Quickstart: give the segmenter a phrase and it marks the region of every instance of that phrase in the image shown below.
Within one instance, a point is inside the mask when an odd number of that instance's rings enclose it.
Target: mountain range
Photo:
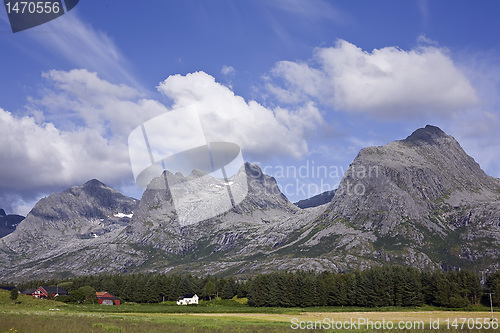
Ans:
[[[454,138],[436,127],[430,125],[417,130],[405,139],[392,142],[387,145],[362,149],[347,170],[337,190],[294,205],[280,191],[275,179],[263,173],[258,166],[246,163],[227,183],[232,183],[247,177],[248,193],[244,199],[225,213],[193,223],[186,223],[176,214],[175,201],[166,180],[185,182],[200,176],[197,170],[187,177],[166,172],[151,181],[140,200],[127,197],[98,181],[94,180],[40,200],[12,233],[0,239],[0,280],[13,280],[70,276],[106,272],[147,272],[234,275],[240,277],[277,270],[323,270],[346,271],[390,263],[410,265],[424,269],[456,269],[497,270],[499,266],[500,244],[500,180],[485,174]],[[191,200],[183,209],[192,217],[211,208],[202,200]],[[206,188],[213,192],[226,190],[215,179],[202,177]]]

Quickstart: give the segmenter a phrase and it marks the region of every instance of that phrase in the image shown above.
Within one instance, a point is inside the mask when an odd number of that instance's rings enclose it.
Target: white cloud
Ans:
[[[359,112],[390,117],[404,117],[439,113],[446,114],[469,107],[477,103],[476,92],[466,77],[453,61],[446,50],[429,46],[407,51],[394,47],[376,49],[369,53],[346,41],[340,39],[334,47],[316,49],[315,59],[317,63],[317,67],[304,63],[285,61],[277,63],[273,70],[274,76],[283,79],[286,89],[274,88],[278,92],[277,97],[283,101],[292,92],[296,100],[316,98],[323,103],[330,104],[338,111]]]
[[[41,94],[42,98],[30,97],[26,116],[16,116],[0,108],[0,155],[0,205],[7,209],[25,212],[27,205],[41,195],[83,183],[93,178],[115,186],[127,185],[133,180],[128,148],[128,136],[133,129],[151,119],[170,110],[157,101],[142,98],[138,91],[128,86],[113,84],[86,70],[57,71],[53,70],[43,74],[47,84]],[[254,101],[247,102],[228,88],[216,82],[212,76],[202,72],[197,72],[185,76],[177,75],[168,78],[160,84],[159,90],[174,101],[174,108],[190,105],[197,105],[204,127],[205,134],[208,141],[226,141],[238,143],[249,157],[264,158],[275,155],[301,157],[308,151],[306,137],[324,122],[319,112],[312,102],[292,110],[278,107],[272,110]]]
[[[177,75],[171,76],[159,85],[158,89],[174,101],[174,108],[196,104],[208,141],[225,141],[237,143],[244,149],[244,154],[250,154],[255,158],[267,158],[271,155],[282,155],[300,157],[308,151],[306,139],[307,133],[313,130],[323,122],[322,116],[312,102],[293,110],[282,108],[269,109],[254,101],[247,102],[241,97],[236,95],[228,88],[216,82],[213,77],[203,72],[196,72],[185,76]]]
[[[221,70],[221,72],[222,74],[227,76],[234,75],[236,71],[235,70],[232,66],[224,65]]]
[[[19,215],[26,216],[36,203],[39,199],[39,198],[44,196],[48,196],[48,193],[38,193],[37,192],[38,196],[32,196],[31,199],[26,199],[21,196],[17,194],[12,193],[12,190],[8,193],[3,193],[0,190],[0,204],[1,208],[5,210],[7,214],[15,214]]]
[[[0,198],[11,197],[10,207],[15,209],[14,194],[26,202],[42,193],[51,192],[55,189],[81,184],[93,178],[97,178],[109,184],[122,184],[133,180],[128,152],[127,137],[131,130],[145,121],[159,114],[168,111],[166,107],[154,100],[142,99],[136,90],[124,85],[114,85],[85,70],[51,71],[44,74],[49,87],[42,92],[43,98],[30,100],[30,111],[34,116],[17,117],[0,108],[0,151],[2,152],[0,160]]]
[[[420,44],[437,45],[438,45],[438,42],[429,38],[424,34],[422,34],[417,37],[417,42]]]
[[[0,145],[2,153],[2,160],[0,164],[0,172],[3,188],[24,189],[65,184],[73,184],[94,178],[98,175],[102,178],[115,179],[117,174],[122,175],[127,172],[128,165],[119,152],[106,140],[100,136],[98,132],[90,128],[69,132],[59,130],[51,123],[37,124],[33,118],[27,116],[20,118],[15,117],[7,111],[0,109],[0,131],[2,135],[0,139]]]
[[[13,202],[13,209],[12,214],[17,214],[23,216],[27,216],[38,200],[34,200],[27,202],[26,202],[19,197],[18,199]]]
[[[107,132],[111,133],[111,138],[123,141],[133,129],[149,119],[167,110],[165,106],[154,100],[140,98],[141,94],[135,89],[125,85],[116,85],[100,78],[94,73],[84,70],[59,71],[53,70],[43,74],[52,88],[45,90],[42,99],[31,101],[38,107],[42,106],[47,114],[56,115],[68,113],[84,121],[86,126],[99,132],[103,135]]]

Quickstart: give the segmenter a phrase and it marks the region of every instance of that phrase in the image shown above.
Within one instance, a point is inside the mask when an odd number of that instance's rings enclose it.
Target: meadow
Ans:
[[[491,314],[486,307],[476,307],[458,310],[443,310],[439,308],[424,307],[418,308],[351,308],[343,307],[283,308],[254,308],[233,300],[204,302],[198,306],[177,306],[172,302],[153,304],[140,304],[126,303],[120,306],[85,305],[69,304],[48,300],[34,299],[30,296],[20,295],[16,301],[10,300],[8,291],[0,291],[0,333],[11,332],[129,332],[244,332],[344,332],[371,332],[375,331],[386,332],[496,332],[500,330],[491,326]],[[399,323],[403,323],[402,329],[398,328]],[[486,323],[490,323],[489,327],[485,329]]]

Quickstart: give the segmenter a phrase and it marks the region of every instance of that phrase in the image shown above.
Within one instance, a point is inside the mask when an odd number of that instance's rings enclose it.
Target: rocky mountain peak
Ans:
[[[78,193],[78,195],[83,195],[83,194],[95,197],[98,197],[110,192],[116,192],[115,190],[109,187],[100,181],[96,179],[91,179],[93,180],[88,181],[81,186],[72,187],[70,190],[74,193]]]
[[[100,181],[96,179],[92,179],[83,184],[82,188],[94,188],[99,187],[103,188],[108,187]]]
[[[281,191],[274,177],[265,174],[258,165],[246,162],[244,165],[248,184],[248,195],[239,206],[252,210],[256,208],[263,209],[268,209],[272,207],[278,207],[278,208],[290,211],[296,211],[297,207],[291,203]]]
[[[435,253],[425,247],[442,250],[439,244],[431,244],[429,238],[445,239],[457,247],[458,259],[470,256],[471,249],[461,246],[462,240],[453,242],[453,238],[462,237],[457,228],[473,225],[470,229],[478,230],[476,235],[469,234],[470,239],[480,239],[475,246],[489,237],[483,230],[495,230],[500,213],[498,209],[500,182],[496,179],[485,174],[480,167],[461,147],[453,137],[445,133],[437,127],[428,125],[424,128],[418,129],[406,139],[389,143],[385,146],[362,149],[347,171],[330,205],[331,209],[330,217],[331,221],[345,221],[355,227],[397,244],[402,249],[406,246],[421,248],[423,252],[436,258]],[[476,250],[475,255],[479,257],[485,256]],[[498,231],[489,231],[493,234]]]
[[[206,173],[201,170],[197,169],[193,169],[191,173],[188,177],[185,177],[189,179],[197,178],[201,177],[206,176]]]
[[[80,186],[74,186],[63,192],[58,194],[53,194],[48,198],[65,201],[70,200],[78,200],[86,206],[94,205],[100,208],[115,208],[120,207],[121,203],[125,203],[126,207],[130,201],[136,201],[133,199],[125,196],[119,192],[96,179],[93,179]]]
[[[426,189],[427,193],[425,197],[429,199],[436,199],[455,192],[471,192],[480,193],[479,189],[485,189],[495,192],[499,186],[499,182],[493,178],[486,175],[475,160],[467,154],[453,136],[447,134],[437,127],[428,125],[424,128],[418,129],[405,139],[395,141],[379,147],[370,147],[362,149],[354,161],[352,170],[357,171],[368,168],[372,171],[378,171],[377,176],[370,181],[376,186],[380,179],[384,178],[406,191],[414,192],[416,188]],[[348,172],[348,178],[360,173]]]
[[[80,186],[74,186],[60,193],[53,193],[37,202],[26,218],[22,221],[13,233],[8,236],[14,247],[23,248],[22,242],[17,241],[26,237],[34,239],[42,238],[44,242],[50,242],[50,238],[67,237],[88,237],[93,234],[98,235],[106,233],[119,227],[121,222],[119,216],[132,214],[138,204],[137,200],[124,195],[97,180],[93,179]]]
[[[451,139],[455,140],[450,136],[448,135],[438,127],[430,125],[426,125],[425,128],[420,128],[415,131],[409,136],[405,139],[401,141],[411,143],[419,143],[436,144],[440,143],[444,139]]]
[[[4,209],[0,209],[0,216],[6,216],[6,213]]]
[[[280,207],[287,206],[287,209],[296,209],[281,192],[276,181],[273,177],[264,174],[259,166],[245,162],[244,164],[235,175],[229,176],[227,180],[213,178],[202,171],[194,169],[186,178],[180,173],[173,174],[166,169],[161,176],[153,179],[148,186],[142,197],[140,206],[136,218],[139,218],[142,208],[147,208],[148,212],[153,207],[164,207],[165,213],[173,209],[173,199],[172,191],[179,192],[176,187],[183,186],[184,191],[188,191],[184,186],[188,186],[191,181],[198,180],[197,185],[188,192],[196,195],[196,186],[201,186],[204,188],[212,188],[212,195],[216,195],[227,192],[225,186],[232,185],[236,182],[241,181],[243,175],[246,175],[246,183],[247,195],[242,194],[245,198],[236,208],[237,210],[242,209],[254,210],[255,209],[266,209],[272,207]],[[193,200],[193,209],[199,209],[200,200]],[[199,179],[203,177],[203,181]],[[186,195],[187,192],[182,192]]]

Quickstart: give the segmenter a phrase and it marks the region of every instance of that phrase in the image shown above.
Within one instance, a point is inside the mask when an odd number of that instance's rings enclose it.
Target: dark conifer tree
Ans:
[[[500,306],[500,271],[495,272],[497,273],[492,274],[488,277],[487,282],[488,293],[495,293],[491,295],[492,297],[493,305],[496,306]],[[488,297],[488,301],[487,299],[488,304],[490,302],[489,298],[489,294]]]
[[[226,280],[222,288],[220,293],[220,297],[224,299],[232,299],[237,293],[237,285],[234,279],[230,278]]]

